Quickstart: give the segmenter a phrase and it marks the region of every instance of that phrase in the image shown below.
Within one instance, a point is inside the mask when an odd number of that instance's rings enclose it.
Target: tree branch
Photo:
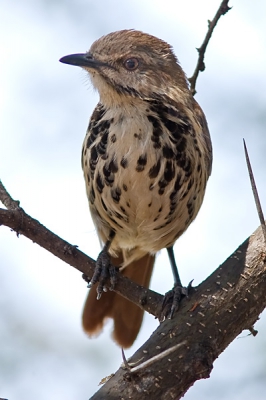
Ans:
[[[173,319],[164,321],[145,344],[132,356],[128,363],[135,366],[130,370],[122,366],[90,400],[108,399],[112,400],[125,399],[143,400],[148,399],[180,399],[195,381],[209,377],[215,360],[221,353],[244,329],[249,329],[255,336],[256,332],[253,327],[260,314],[266,306],[266,251],[261,226],[209,277],[195,289],[194,293],[190,300],[183,300],[180,309]]]
[[[196,67],[194,72],[191,78],[187,79],[191,83],[190,89],[193,95],[197,94],[196,93],[196,83],[200,70],[202,73],[205,69],[205,65],[204,60],[205,54],[209,41],[216,26],[221,16],[226,14],[231,8],[228,5],[229,0],[223,0],[221,4],[212,21],[208,21],[208,30],[204,40],[200,48],[197,48],[198,54],[198,59]]]
[[[9,210],[0,209],[0,225],[4,225],[10,228],[17,233],[17,237],[21,234],[30,239],[59,258],[86,275],[91,280],[95,267],[95,261],[91,258],[82,252],[74,245],[70,244],[52,232],[35,219],[28,215],[19,205],[19,201],[14,201],[0,180],[0,200]],[[155,292],[137,284],[120,274],[118,274],[118,280],[115,287],[115,291],[132,302],[136,304],[144,310],[159,318],[160,315],[163,296]],[[108,288],[108,281],[106,285]]]

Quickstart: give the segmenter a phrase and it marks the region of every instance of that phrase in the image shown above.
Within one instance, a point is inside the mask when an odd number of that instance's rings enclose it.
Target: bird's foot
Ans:
[[[92,278],[90,279],[83,273],[83,278],[88,284],[88,288],[91,288],[94,284],[98,282],[97,293],[97,299],[99,300],[103,292],[103,291],[107,292],[107,285],[108,279],[110,283],[109,290],[113,290],[117,281],[117,277],[119,269],[111,264],[110,256],[108,253],[107,249],[104,248],[99,254],[98,259],[97,257],[96,263],[95,270]]]
[[[188,297],[189,294],[192,288],[192,284],[193,280],[188,284],[187,288],[177,284],[173,285],[175,286],[170,291],[166,292],[163,299],[161,312],[160,321],[162,321],[167,318],[172,319],[174,312],[178,310],[181,301],[184,297]]]

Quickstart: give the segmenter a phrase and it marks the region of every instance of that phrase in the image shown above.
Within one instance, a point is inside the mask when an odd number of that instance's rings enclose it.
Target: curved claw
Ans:
[[[162,310],[160,318],[160,321],[163,321],[165,318],[172,319],[172,318],[174,314],[178,309],[181,301],[183,297],[188,297],[190,291],[192,287],[192,284],[193,280],[191,280],[188,285],[189,286],[185,287],[179,285],[175,285],[172,290],[168,291],[165,295],[162,304]]]
[[[112,265],[110,259],[107,249],[104,248],[100,253],[96,261],[95,271],[91,280],[86,277],[82,277],[88,282],[88,288],[91,288],[95,283],[99,282],[97,289],[97,299],[100,299],[104,290],[106,293],[107,289],[106,284],[109,279],[110,281],[110,290],[113,290],[117,281],[117,275],[118,271],[117,268]]]

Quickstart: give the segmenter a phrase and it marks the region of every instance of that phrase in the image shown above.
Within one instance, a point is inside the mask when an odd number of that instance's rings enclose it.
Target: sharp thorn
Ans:
[[[253,173],[250,161],[246,144],[244,138],[243,140],[244,148],[247,166],[249,174],[251,185],[256,206],[261,225],[265,243],[266,245],[266,228],[265,221],[260,201]]]

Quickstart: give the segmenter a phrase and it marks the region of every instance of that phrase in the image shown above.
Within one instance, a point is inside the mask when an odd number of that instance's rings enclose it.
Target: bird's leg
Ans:
[[[117,281],[118,268],[112,265],[110,260],[109,249],[113,239],[115,235],[115,231],[111,231],[108,239],[99,255],[97,259],[94,273],[92,279],[88,280],[89,279],[83,276],[83,277],[88,283],[89,288],[93,286],[94,284],[98,282],[97,293],[97,299],[100,299],[102,292],[107,290],[105,284],[109,278],[111,285],[109,290],[113,290]]]
[[[168,255],[170,262],[174,278],[174,288],[169,291],[165,294],[162,305],[161,321],[165,318],[171,319],[173,317],[174,313],[179,307],[180,302],[183,297],[187,297],[192,285],[192,280],[189,284],[187,288],[182,286],[175,259],[173,248],[173,246],[167,248]]]

